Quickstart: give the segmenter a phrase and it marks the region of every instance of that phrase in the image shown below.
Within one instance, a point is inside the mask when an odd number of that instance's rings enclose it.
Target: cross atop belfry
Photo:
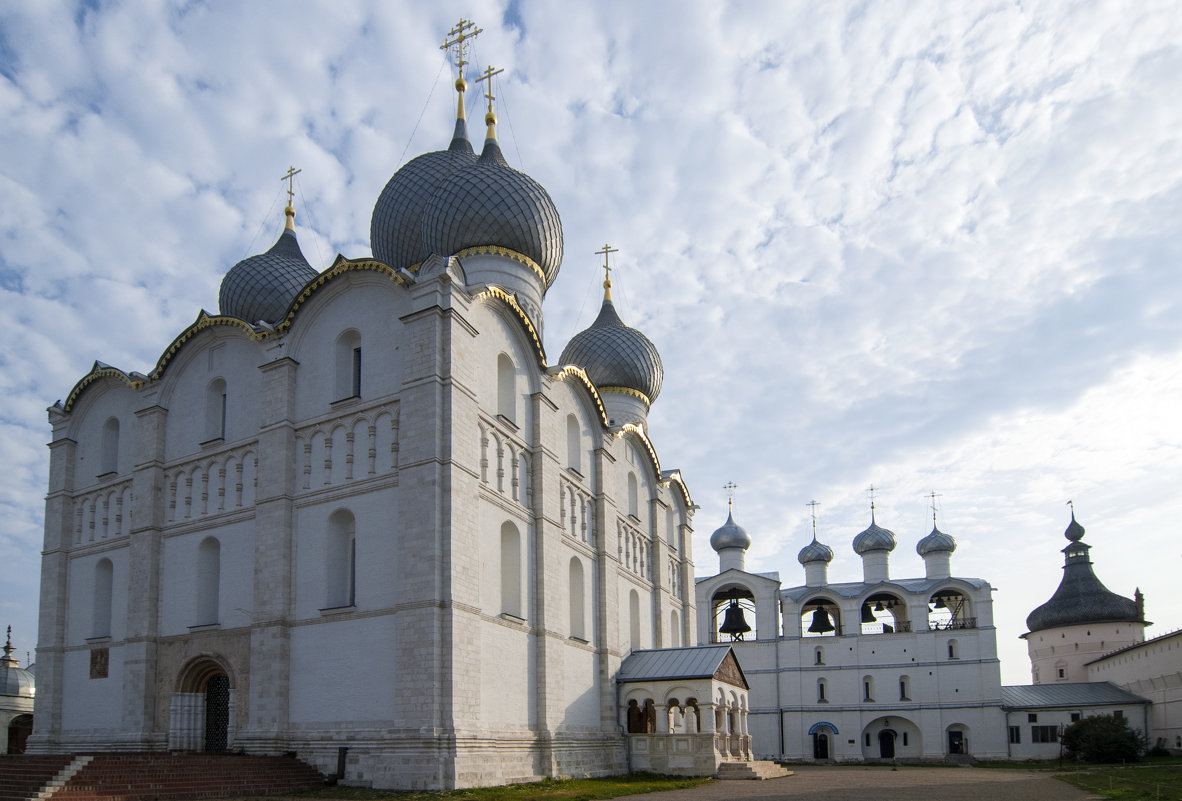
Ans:
[[[457,24],[448,33],[448,37],[439,49],[450,50],[454,52],[453,60],[461,78],[463,74],[463,68],[468,62],[466,57],[470,44],[469,40],[480,34],[483,30],[476,27],[475,23],[461,17]]]

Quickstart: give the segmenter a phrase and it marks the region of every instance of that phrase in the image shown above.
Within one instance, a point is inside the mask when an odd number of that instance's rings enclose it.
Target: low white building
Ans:
[[[1150,701],[1106,682],[1006,686],[1001,689],[1007,729],[1008,757],[1015,760],[1052,759],[1060,756],[1060,738],[1065,727],[1083,718],[1105,715],[1126,718],[1132,728],[1144,731],[1148,725]]]
[[[856,761],[890,759],[933,761],[1005,758],[1006,750],[999,667],[992,613],[991,585],[983,579],[953,576],[949,566],[956,541],[934,527],[916,546],[926,565],[923,578],[893,578],[888,559],[897,542],[893,533],[874,523],[854,538],[853,546],[864,562],[861,581],[831,582],[827,574],[833,550],[813,539],[797,557],[806,571],[804,584],[783,588],[777,573],[754,574],[745,571],[744,554],[752,540],[730,517],[710,540],[720,557],[720,573],[697,580],[698,638],[701,643],[725,642],[734,648],[751,686],[749,726],[757,756],[795,761]]]

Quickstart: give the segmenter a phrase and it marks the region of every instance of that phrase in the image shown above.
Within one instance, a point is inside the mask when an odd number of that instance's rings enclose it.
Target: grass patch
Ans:
[[[300,794],[296,797],[311,799],[339,799],[343,801],[459,801],[593,801],[637,794],[665,791],[693,787],[712,780],[705,778],[696,778],[661,776],[650,774],[630,774],[622,776],[584,779],[546,780],[534,783],[450,791],[397,791],[338,786],[321,788]]]
[[[1126,765],[1082,766],[1069,773],[1056,774],[1055,778],[1096,795],[1121,801],[1182,801],[1182,760],[1175,757],[1165,758],[1147,758],[1138,763]]]

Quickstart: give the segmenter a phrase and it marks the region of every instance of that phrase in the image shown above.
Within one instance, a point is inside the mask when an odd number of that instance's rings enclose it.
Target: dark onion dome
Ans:
[[[424,250],[446,256],[477,246],[500,246],[524,255],[537,264],[544,274],[546,288],[557,278],[563,254],[563,236],[560,218],[552,200],[544,188],[529,176],[508,166],[495,140],[489,137],[478,160],[456,170],[441,182],[422,215],[422,242]]]
[[[878,526],[874,521],[872,516],[872,522],[870,526],[855,537],[853,541],[853,549],[860,555],[873,551],[892,551],[896,546],[896,539],[894,533],[887,529]]]
[[[726,548],[741,548],[745,550],[750,547],[752,540],[745,530],[734,522],[732,514],[728,510],[728,520],[710,536],[710,545],[716,552]]]
[[[11,642],[11,627],[9,627],[9,637],[4,648],[4,655],[0,660],[0,695],[7,696],[33,698],[35,693],[35,679],[32,672],[20,668],[17,660],[11,656],[13,649]]]
[[[222,279],[219,294],[220,314],[238,318],[253,325],[259,321],[275,322],[284,317],[290,304],[306,283],[318,274],[303,256],[294,231],[294,211],[289,205],[286,210],[287,223],[277,242],[265,253],[249,257],[237,263]]]
[[[595,386],[601,390],[616,388],[640,392],[650,405],[659,394],[663,378],[663,365],[656,347],[643,333],[624,324],[614,309],[610,293],[610,281],[605,281],[605,296],[600,313],[591,326],[575,335],[565,347],[560,357],[560,364],[573,364],[582,368]]]
[[[453,138],[447,150],[430,152],[416,157],[399,169],[388,181],[375,204],[371,219],[371,247],[374,258],[390,266],[406,268],[423,261],[431,252],[423,242],[423,214],[435,193],[448,178],[459,170],[477,162],[468,136],[465,118],[459,117],[456,122]]]
[[[917,543],[916,550],[921,557],[933,553],[942,551],[950,553],[956,550],[957,544],[955,539],[951,536],[942,532],[934,526],[931,532]]]
[[[1088,552],[1091,546],[1079,541],[1083,534],[1083,527],[1076,523],[1072,513],[1072,522],[1064,533],[1070,544],[1062,550],[1065,555],[1064,573],[1060,584],[1051,599],[1031,612],[1026,621],[1028,632],[1033,632],[1073,625],[1114,622],[1145,623],[1135,601],[1112,592],[1095,576]]]
[[[797,559],[801,565],[806,565],[813,562],[822,562],[827,563],[831,562],[834,557],[833,549],[819,542],[815,539],[799,551]]]

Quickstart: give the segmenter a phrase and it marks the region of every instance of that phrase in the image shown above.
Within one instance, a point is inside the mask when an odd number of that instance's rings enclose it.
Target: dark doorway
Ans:
[[[225,673],[215,673],[207,679],[205,687],[205,717],[204,750],[208,752],[223,752],[227,750],[228,742],[229,708],[229,680]]]
[[[887,729],[880,732],[878,736],[880,753],[880,757],[884,759],[891,759],[895,757],[895,741],[896,733],[892,730]]]
[[[956,755],[965,754],[964,739],[964,733],[961,731],[954,730],[948,732],[948,753]]]
[[[814,758],[820,760],[825,760],[829,759],[829,738],[824,732],[819,732],[813,735],[814,741]]]
[[[32,731],[33,716],[28,714],[18,716],[12,720],[8,727],[8,754],[21,754],[25,753],[26,742]]]

